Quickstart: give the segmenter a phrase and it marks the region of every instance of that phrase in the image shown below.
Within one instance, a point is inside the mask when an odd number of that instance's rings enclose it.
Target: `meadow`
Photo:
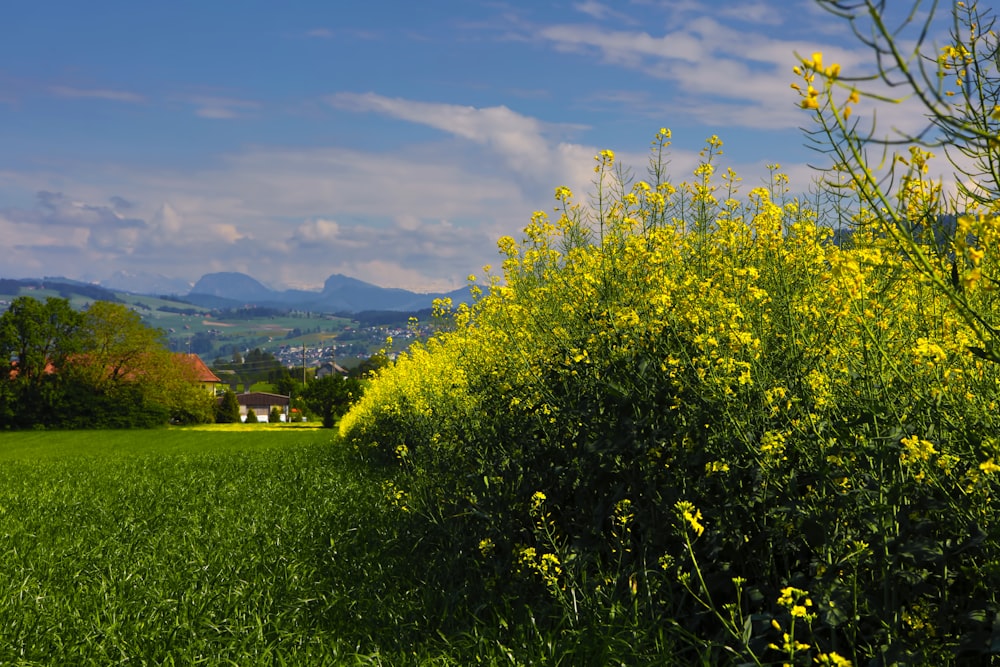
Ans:
[[[3,433],[0,437],[0,664],[255,664],[403,664],[419,660],[390,608],[379,611],[385,595],[393,589],[393,536],[389,534],[380,478],[332,443],[329,430],[260,427],[231,428]]]

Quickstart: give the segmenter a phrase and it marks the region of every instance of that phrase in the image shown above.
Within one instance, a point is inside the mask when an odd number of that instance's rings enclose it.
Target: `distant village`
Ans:
[[[399,350],[404,349],[416,339],[424,338],[431,332],[427,329],[414,331],[408,328],[378,326],[360,328],[355,331],[367,340],[367,344],[357,341],[357,334],[351,337],[353,342],[342,344],[331,343],[327,345],[314,347],[299,345],[281,345],[271,351],[284,367],[291,368],[301,367],[314,368],[328,362],[344,363],[350,360],[366,360],[383,345],[388,337],[392,338],[394,344],[392,350],[387,351],[387,357],[394,361]]]

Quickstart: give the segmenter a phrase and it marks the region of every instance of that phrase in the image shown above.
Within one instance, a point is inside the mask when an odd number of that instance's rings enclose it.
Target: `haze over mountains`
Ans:
[[[110,278],[100,281],[99,285],[109,290],[151,295],[185,295],[190,292],[193,285],[190,281],[170,277],[157,273],[117,271]]]
[[[290,308],[320,312],[357,312],[370,310],[415,311],[432,307],[433,299],[449,297],[457,302],[469,300],[469,288],[465,287],[446,293],[419,293],[397,288],[384,288],[340,274],[330,275],[321,291],[299,290],[272,290],[247,274],[231,272],[221,272],[203,275],[183,299],[194,304],[212,308],[229,307],[239,307],[250,304],[263,307]]]
[[[396,288],[384,288],[340,274],[329,276],[321,290],[273,290],[247,274],[232,272],[213,273],[202,276],[195,284],[155,274],[138,275],[119,272],[110,279],[99,283],[90,283],[59,277],[12,279],[0,279],[0,293],[17,294],[20,287],[47,288],[83,295],[92,300],[118,300],[114,292],[145,296],[164,296],[209,309],[255,306],[283,310],[302,310],[331,313],[356,313],[364,311],[387,311],[414,312],[431,308],[436,298],[452,298],[456,304],[470,301],[469,287],[465,287],[446,293],[422,293]]]

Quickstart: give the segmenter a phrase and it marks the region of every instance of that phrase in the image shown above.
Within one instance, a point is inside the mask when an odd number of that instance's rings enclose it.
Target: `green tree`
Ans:
[[[162,333],[145,325],[138,314],[121,304],[97,301],[81,313],[73,310],[66,299],[49,299],[43,303],[30,297],[18,297],[0,318],[0,356],[16,362],[16,373],[8,373],[0,397],[0,423],[6,426],[116,427],[155,426],[171,420],[182,423],[211,421],[214,398],[200,388],[194,370],[169,351]]]
[[[71,308],[68,300],[59,298],[47,298],[44,303],[27,295],[15,298],[6,312],[0,316],[0,357],[17,362],[17,379],[19,383],[39,386],[48,370],[63,367],[67,358],[82,349],[82,316]]]
[[[175,423],[210,423],[214,417],[215,397],[213,393],[207,391],[201,385],[197,369],[192,364],[185,362],[185,355],[171,354],[165,356],[157,355],[156,359],[163,365],[154,366],[151,372],[158,373],[159,381],[149,386],[149,393],[152,399],[169,410],[171,420]]]
[[[111,387],[125,383],[143,383],[160,381],[149,372],[167,365],[166,361],[170,356],[163,333],[144,324],[138,313],[121,304],[100,301],[92,303],[84,312],[82,330],[85,342],[82,348],[86,356],[86,365],[96,386]]]
[[[336,420],[348,410],[352,403],[361,396],[361,384],[356,378],[347,378],[331,375],[313,381],[305,386],[301,395],[307,407],[321,417],[325,428],[333,428]]]
[[[284,368],[284,373],[276,380],[275,385],[277,393],[288,396],[292,398],[298,395],[301,389],[302,385],[301,381],[293,376]]]
[[[349,372],[350,377],[365,379],[376,373],[381,369],[390,364],[390,360],[384,351],[379,351],[363,361]]]
[[[238,400],[235,393],[231,389],[226,389],[219,402],[216,408],[215,419],[216,423],[240,423],[240,409]]]
[[[261,382],[274,383],[282,374],[288,372],[272,353],[255,348],[244,357],[243,364],[236,369],[245,384],[252,385]]]
[[[245,419],[245,423],[250,424],[254,424],[258,423],[258,419],[256,413],[252,408],[248,408]]]
[[[271,408],[268,419],[269,423],[281,423],[281,413],[280,409],[275,406]]]
[[[83,314],[83,353],[78,363],[72,365],[75,371],[86,376],[96,393],[106,394],[114,403],[123,404],[127,401],[144,405],[150,410],[166,415],[174,423],[196,423],[213,421],[214,397],[200,387],[195,369],[186,362],[186,357],[170,352],[166,338],[162,331],[147,326],[136,312],[122,304],[99,301],[91,304]]]
[[[0,358],[6,362],[7,371],[0,380],[5,385],[0,394],[0,426],[18,428],[56,425],[66,412],[60,404],[65,396],[66,375],[57,373],[58,369],[65,369],[70,358],[82,348],[82,316],[71,308],[68,299],[48,298],[44,303],[31,297],[23,296],[14,299],[7,311],[0,316]]]

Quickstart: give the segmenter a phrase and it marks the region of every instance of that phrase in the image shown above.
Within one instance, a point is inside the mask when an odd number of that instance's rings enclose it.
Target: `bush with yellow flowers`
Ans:
[[[674,185],[665,175],[670,132],[656,134],[648,179],[633,180],[608,150],[596,156],[594,190],[585,206],[565,187],[556,189],[556,214],[535,213],[520,240],[501,238],[502,272],[473,303],[450,312],[452,326],[383,370],[341,424],[342,439],[373,460],[399,467],[396,488],[428,563],[449,562],[443,573],[428,565],[426,585],[451,592],[449,614],[506,614],[566,633],[627,635],[635,659],[653,659],[668,647],[677,663],[803,664],[940,663],[1000,647],[1000,526],[993,512],[1000,471],[996,364],[969,351],[982,343],[975,327],[885,230],[860,203],[852,209],[852,226],[833,230],[808,203],[788,195],[787,179],[773,167],[770,184],[744,192],[734,172],[716,173],[722,142],[712,136],[690,181]],[[994,267],[992,219],[956,221],[966,233],[952,251],[979,253],[976,266]],[[982,310],[993,306],[990,284],[967,279],[965,296]],[[918,238],[931,257],[945,242],[931,234]]]

